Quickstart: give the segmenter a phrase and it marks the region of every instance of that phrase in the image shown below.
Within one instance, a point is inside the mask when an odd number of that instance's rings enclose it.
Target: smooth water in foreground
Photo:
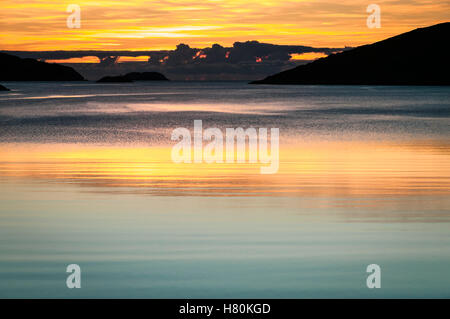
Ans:
[[[0,298],[111,298],[344,298],[367,297],[371,298],[450,297],[450,87],[303,86],[253,86],[242,83],[145,83],[105,84],[83,83],[12,83],[4,83],[13,91],[0,94]],[[278,174],[260,175],[260,164],[205,164],[174,164],[171,159],[171,131],[178,127],[192,128],[194,120],[202,120],[204,127],[280,128],[280,161]],[[67,289],[65,267],[74,263],[80,265],[82,272],[82,289]],[[370,264],[379,264],[382,272],[382,289],[368,289],[366,267]]]

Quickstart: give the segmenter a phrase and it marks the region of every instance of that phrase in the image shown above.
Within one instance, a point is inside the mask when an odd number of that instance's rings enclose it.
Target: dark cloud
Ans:
[[[73,67],[88,79],[95,80],[105,75],[116,75],[136,71],[157,71],[162,73],[174,80],[251,80],[287,69],[305,62],[291,59],[291,54],[316,53],[322,53],[326,55],[344,50],[344,48],[316,48],[307,46],[281,45],[262,43],[255,41],[235,42],[232,47],[224,47],[218,44],[203,48],[192,48],[186,44],[178,44],[175,50],[149,51],[43,51],[39,52],[13,51],[7,52],[22,57],[27,57],[44,60],[52,60],[78,58],[89,56],[95,56],[99,58],[100,63],[64,63]],[[118,63],[120,57],[137,57],[140,56],[149,56],[148,62],[130,62]]]

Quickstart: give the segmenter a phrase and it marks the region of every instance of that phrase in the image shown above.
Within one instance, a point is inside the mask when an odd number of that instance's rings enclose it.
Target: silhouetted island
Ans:
[[[170,81],[163,74],[156,72],[132,72],[124,75],[114,76],[106,76],[97,81],[99,83],[118,83],[138,81]]]
[[[450,85],[450,61],[448,53],[448,40],[450,36],[450,22],[447,22],[428,27],[416,29],[373,44],[361,46],[344,52],[338,53],[292,69],[270,76],[262,80],[250,82],[254,84],[325,84],[348,85]]]
[[[105,76],[95,82],[100,83],[122,83],[133,82],[132,80],[124,76]]]
[[[0,85],[0,91],[10,91],[10,90],[2,85]]]
[[[83,81],[84,79],[80,74],[70,67],[52,63],[43,62],[28,58],[23,59],[16,56],[3,53],[0,53],[0,80],[3,81]]]

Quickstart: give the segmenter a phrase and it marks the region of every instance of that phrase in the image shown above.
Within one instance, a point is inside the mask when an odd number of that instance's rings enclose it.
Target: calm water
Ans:
[[[121,84],[68,83],[11,83],[1,83],[13,90],[0,95],[0,297],[149,298],[243,298],[450,297],[450,93],[450,88],[438,87],[308,86],[253,86],[242,83],[143,83]],[[278,174],[262,176],[259,172],[260,164],[176,164],[171,161],[171,131],[177,127],[192,128],[195,119],[203,120],[203,127],[263,127],[280,129],[280,164]],[[382,272],[382,289],[366,288],[366,266],[373,263],[380,264]],[[78,263],[82,270],[82,289],[66,288],[66,265]]]

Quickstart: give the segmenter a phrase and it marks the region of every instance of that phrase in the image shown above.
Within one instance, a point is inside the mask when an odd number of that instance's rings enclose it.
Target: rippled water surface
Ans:
[[[450,111],[450,87],[322,86],[254,86],[243,83],[136,83],[114,84],[74,83],[11,83],[4,84],[13,90],[0,95],[0,297],[127,297],[150,298],[241,297],[264,298],[353,297],[450,297]],[[179,126],[192,129],[194,120],[203,120],[203,128],[251,127],[280,128],[279,172],[271,175],[260,175],[260,163],[174,164],[171,159],[171,131]],[[82,270],[82,289],[66,289],[66,265],[78,263]],[[382,289],[366,288],[366,266],[373,263],[380,264],[382,271]]]

